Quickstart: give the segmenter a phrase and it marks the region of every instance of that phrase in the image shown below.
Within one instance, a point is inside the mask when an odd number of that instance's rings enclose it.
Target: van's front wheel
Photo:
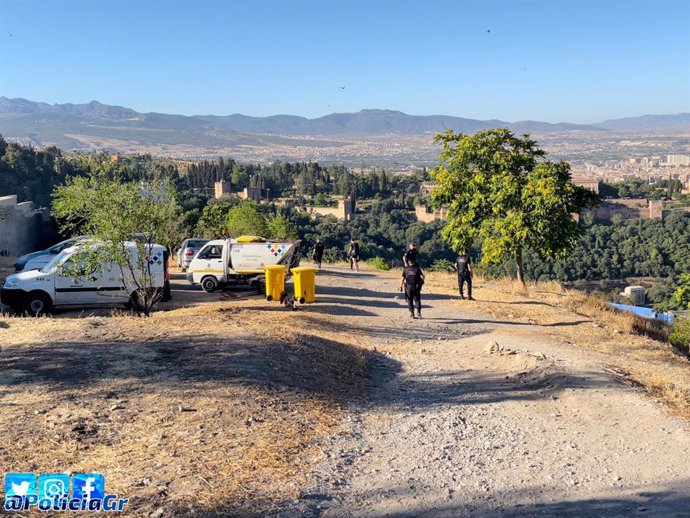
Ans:
[[[24,304],[24,309],[27,314],[31,316],[41,316],[49,312],[51,305],[50,299],[45,295],[41,293],[29,293],[26,297]]]
[[[202,279],[201,285],[203,290],[208,293],[211,293],[217,290],[219,285],[218,281],[215,277],[209,276]]]

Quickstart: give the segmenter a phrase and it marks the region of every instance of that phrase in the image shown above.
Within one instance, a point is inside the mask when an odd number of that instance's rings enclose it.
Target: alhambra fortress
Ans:
[[[671,207],[662,200],[634,199],[615,199],[603,201],[598,207],[587,210],[576,216],[577,218],[590,216],[594,221],[609,221],[618,216],[624,220],[643,219],[664,219],[674,211],[681,211],[690,212],[690,207]],[[347,223],[357,216],[356,201],[348,197],[341,197],[333,196],[338,205],[332,206],[308,206],[304,209],[313,217],[333,216],[341,222]],[[437,220],[445,220],[448,208],[444,206],[435,211],[430,209],[428,204],[434,185],[432,181],[425,181],[420,183],[420,193],[423,203],[415,206],[414,210],[418,221],[427,223]],[[229,181],[215,182],[215,197],[219,199],[229,195],[235,195],[242,199],[249,199],[257,202],[266,201],[268,193],[256,187],[249,187],[240,192],[233,192]],[[596,179],[587,177],[573,177],[573,183],[599,193],[600,181]],[[276,205],[285,206],[295,201],[288,198],[278,198],[273,200]]]

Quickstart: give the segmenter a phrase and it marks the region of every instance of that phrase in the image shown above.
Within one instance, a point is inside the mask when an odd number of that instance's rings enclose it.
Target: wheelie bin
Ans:
[[[265,289],[266,299],[269,301],[273,300],[277,301],[281,301],[281,296],[285,290],[286,267],[283,265],[268,265],[264,267],[266,283],[265,281]]]
[[[297,267],[290,270],[293,275],[294,295],[295,299],[301,303],[311,303],[315,302],[315,284],[316,268],[310,267]]]

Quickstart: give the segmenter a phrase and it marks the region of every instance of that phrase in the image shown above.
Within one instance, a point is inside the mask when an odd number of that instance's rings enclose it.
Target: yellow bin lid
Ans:
[[[259,236],[254,236],[244,235],[236,238],[236,242],[241,243],[262,242],[266,240],[264,238]]]
[[[264,268],[264,270],[286,270],[286,267],[283,265],[265,265]]]
[[[291,272],[298,272],[296,273],[308,272],[312,271],[316,273],[317,269],[313,267],[296,267],[291,269]]]

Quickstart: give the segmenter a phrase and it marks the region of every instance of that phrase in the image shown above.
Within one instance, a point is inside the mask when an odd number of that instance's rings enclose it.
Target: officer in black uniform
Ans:
[[[313,254],[313,258],[314,262],[320,270],[325,247],[321,240],[317,239],[314,249]]]
[[[415,244],[410,243],[402,258],[403,262],[403,266],[406,267],[408,266],[413,262],[417,263],[418,251]]]
[[[468,297],[469,300],[474,300],[472,296],[472,275],[471,260],[466,250],[463,250],[461,254],[457,258],[454,264],[454,267],[458,276],[458,286],[461,299],[465,300],[464,291],[464,284],[467,283]]]
[[[423,272],[415,260],[404,268],[401,281],[400,292],[404,288],[410,314],[412,318],[422,318],[421,311],[421,291],[425,277]],[[414,310],[416,306],[417,312],[416,317]]]

